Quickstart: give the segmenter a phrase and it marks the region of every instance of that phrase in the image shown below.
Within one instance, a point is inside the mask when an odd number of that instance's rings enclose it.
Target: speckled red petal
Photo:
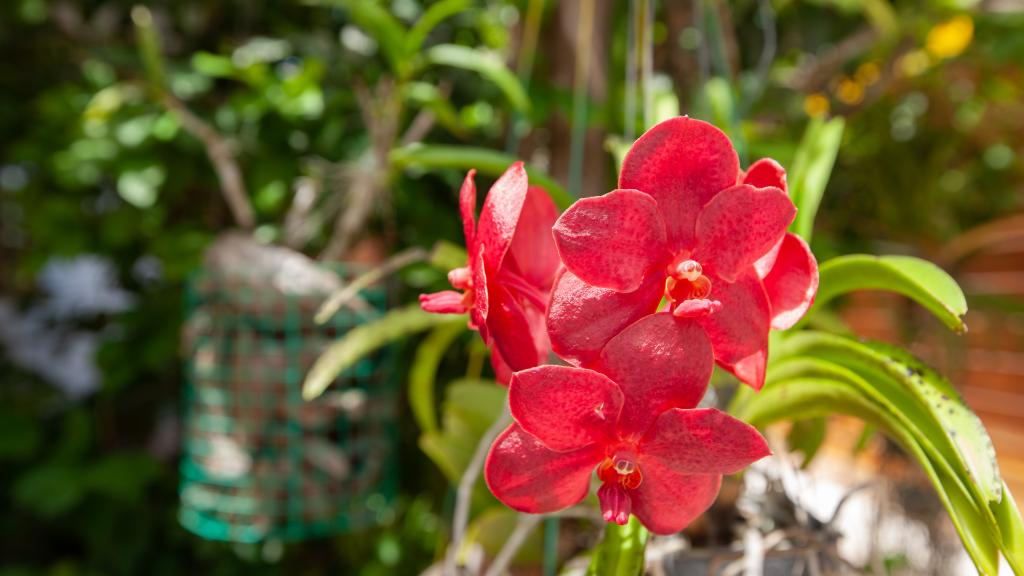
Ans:
[[[779,330],[787,329],[797,323],[812,305],[817,292],[819,279],[817,263],[808,245],[796,235],[788,233],[784,239],[773,267],[763,279],[763,284],[771,306],[771,328]]]
[[[569,451],[612,437],[624,397],[617,384],[604,375],[588,369],[548,365],[517,372],[513,377],[509,392],[510,413],[519,425],[549,448],[558,451]]]
[[[706,205],[699,215],[696,226],[698,242],[694,257],[718,276],[730,282],[766,254],[781,239],[796,213],[796,208],[786,194],[777,188],[757,188],[747,185],[738,185],[722,192]]]
[[[770,323],[770,306],[762,284],[751,267],[732,284],[720,280],[714,283],[713,297],[722,303],[721,308],[713,314],[697,319],[707,332],[714,351],[715,360],[724,368],[755,389],[763,387]]]
[[[623,437],[640,437],[658,415],[670,408],[691,408],[697,405],[706,391],[713,367],[713,358],[711,345],[703,329],[695,321],[676,318],[666,312],[645,317],[631,325],[610,341],[603,350],[598,365],[600,370],[619,385],[626,398],[618,427]]]
[[[686,117],[679,117],[664,121],[651,128],[634,143],[625,157],[619,181],[619,188],[639,190],[651,195],[657,201],[666,226],[670,246],[676,249],[692,249],[695,245],[695,222],[701,208],[721,191],[735,184],[739,170],[738,158],[727,136],[719,129],[708,123]]]
[[[594,445],[568,452],[556,452],[546,447],[538,440],[524,431],[516,423],[498,436],[491,448],[486,461],[484,472],[486,482],[493,495],[508,507],[523,512],[539,514],[553,512],[567,508],[579,502],[587,495],[593,470],[603,457],[602,447]]]
[[[646,465],[654,458],[662,465],[680,474],[731,474],[739,471],[771,453],[765,440],[755,428],[717,409],[707,408],[703,409],[672,409],[661,414],[638,445]]]
[[[563,270],[556,280],[548,309],[547,326],[553,351],[566,361],[579,365],[589,365],[595,362],[605,344],[625,328],[642,317],[655,312],[663,294],[664,279],[651,275],[634,292],[619,292],[609,289],[590,286],[567,270]]]
[[[658,204],[651,196],[636,190],[615,190],[601,196],[581,199],[575,203],[559,218],[552,231],[562,262],[575,275],[590,285],[630,293],[639,287],[648,269],[665,261],[669,255],[666,245],[665,225],[658,211]]]

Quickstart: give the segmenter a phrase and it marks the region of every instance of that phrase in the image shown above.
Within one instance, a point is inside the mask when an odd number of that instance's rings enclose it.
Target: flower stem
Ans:
[[[498,435],[511,421],[507,401],[501,415],[485,432],[481,438],[476,450],[459,483],[457,490],[453,518],[452,539],[445,557],[444,572],[445,576],[457,576],[457,558],[463,543],[468,522],[472,492],[483,466],[487,454],[491,444]]]
[[[536,527],[544,516],[520,513],[518,517],[517,523],[512,533],[483,576],[499,576],[504,573],[514,557],[528,536]]]

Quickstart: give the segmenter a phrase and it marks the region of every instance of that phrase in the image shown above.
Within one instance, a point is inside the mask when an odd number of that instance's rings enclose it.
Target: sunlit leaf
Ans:
[[[925,452],[911,431],[897,420],[893,414],[850,384],[825,377],[787,379],[767,384],[761,392],[734,412],[736,416],[754,425],[762,427],[774,422],[798,418],[819,417],[839,413],[856,416],[877,427],[896,441],[917,461],[931,481],[936,492],[950,516],[971,558],[982,573],[995,575],[998,570],[998,552],[992,527],[982,511],[961,486],[946,474],[936,469],[936,464]]]
[[[788,185],[790,196],[799,210],[790,229],[806,240],[810,241],[816,214],[830,176],[841,142],[844,129],[844,120],[838,117],[827,121],[817,118],[810,121],[788,172]]]
[[[489,149],[465,146],[455,146],[414,144],[391,151],[391,161],[397,168],[442,169],[477,170],[479,174],[494,177],[500,176],[512,163],[519,161],[516,157]],[[566,209],[573,201],[562,186],[542,171],[526,166],[531,184],[539,185],[545,189],[559,208]]]
[[[883,290],[899,293],[911,298],[929,310],[948,327],[958,332],[967,330],[962,318],[967,311],[966,298],[955,280],[939,267],[925,260],[906,256],[887,256],[849,255],[835,258],[823,263],[820,268],[820,283],[814,306],[814,310],[836,297],[857,290]]]
[[[426,54],[426,58],[429,63],[457,68],[477,73],[494,84],[505,96],[509,102],[518,112],[525,113],[530,107],[530,103],[526,93],[515,74],[494,54],[487,51],[454,44],[442,44],[430,48]]]
[[[435,411],[435,386],[437,371],[444,354],[455,339],[467,329],[465,325],[455,324],[447,324],[433,329],[418,347],[410,369],[408,394],[410,406],[420,428],[423,432],[435,432],[438,427]]]
[[[431,31],[443,21],[470,8],[472,4],[472,0],[440,0],[429,7],[411,28],[405,39],[405,48],[407,55],[412,56],[416,55],[422,47],[424,42]]]
[[[340,6],[346,8],[353,22],[357,25],[377,42],[395,74],[400,77],[404,77],[409,67],[406,55],[404,38],[407,32],[404,26],[386,9],[373,0],[313,0],[312,3]]]
[[[464,324],[467,320],[465,316],[433,314],[422,311],[418,304],[410,304],[404,307],[393,309],[379,319],[359,326],[349,331],[337,341],[331,344],[316,361],[304,381],[302,394],[304,399],[311,400],[321,395],[330,385],[338,375],[372,352],[388,344],[410,335],[444,324]]]
[[[442,408],[442,426],[440,430],[423,434],[420,438],[420,445],[423,450],[453,484],[458,482],[471,459],[481,438],[493,422],[499,418],[505,404],[506,390],[493,381],[461,381],[449,384]]]

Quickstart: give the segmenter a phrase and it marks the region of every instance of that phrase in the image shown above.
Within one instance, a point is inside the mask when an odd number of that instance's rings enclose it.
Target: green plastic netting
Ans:
[[[387,349],[364,359],[339,377],[326,394],[311,403],[301,399],[302,378],[325,347],[354,326],[380,316],[387,305],[384,287],[372,287],[361,294],[366,305],[355,311],[345,308],[324,325],[316,325],[311,318],[324,296],[289,296],[274,288],[202,272],[191,278],[187,292],[185,413],[181,473],[181,524],[206,539],[254,543],[269,539],[298,540],[370,525],[390,514],[396,479],[396,401],[392,351]]]

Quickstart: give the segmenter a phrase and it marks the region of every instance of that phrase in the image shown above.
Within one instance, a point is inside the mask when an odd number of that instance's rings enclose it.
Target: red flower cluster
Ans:
[[[805,242],[785,231],[797,212],[786,194],[784,170],[772,160],[757,161],[745,175],[740,171],[736,153],[722,131],[702,121],[681,117],[662,122],[639,138],[625,158],[618,189],[599,197],[580,200],[560,217],[553,231],[565,270],[556,281],[548,313],[548,328],[553,350],[561,357],[579,365],[590,365],[610,338],[637,320],[656,311],[664,298],[675,316],[693,318],[708,332],[717,363],[757,390],[763,385],[769,329],[790,327],[809,307],[817,288],[817,266]]]
[[[419,296],[424,311],[439,313],[470,313],[470,327],[478,331],[492,351],[492,364],[500,382],[508,383],[512,372],[538,366],[547,360],[550,347],[544,317],[553,280],[559,264],[550,231],[558,215],[557,209],[543,188],[529,186],[522,162],[514,164],[494,183],[485,200],[478,225],[475,220],[476,204],[475,171],[468,172],[460,191],[460,209],[468,256],[467,266],[449,271],[448,278],[452,286],[461,292],[447,291]]]
[[[709,124],[684,117],[662,122],[643,135],[627,154],[617,191],[578,201],[559,217],[543,190],[529,187],[522,164],[513,165],[492,187],[476,226],[473,172],[468,175],[459,196],[469,258],[467,265],[448,274],[455,291],[420,296],[425,311],[471,313],[471,322],[493,349],[492,359],[501,382],[510,382],[509,401],[514,422],[493,444],[484,470],[488,486],[498,499],[520,512],[547,513],[576,504],[587,495],[593,471],[602,485],[597,492],[605,520],[624,524],[633,513],[654,533],[677,532],[710,506],[717,494],[722,475],[736,472],[769,453],[763,438],[753,428],[714,409],[696,409],[708,386],[714,361],[757,390],[763,385],[769,330],[790,328],[807,311],[817,290],[817,265],[806,243],[786,231],[797,210],[788,197],[784,169],[771,159],[759,160],[743,173],[727,136]],[[544,366],[549,348],[573,366]]]

